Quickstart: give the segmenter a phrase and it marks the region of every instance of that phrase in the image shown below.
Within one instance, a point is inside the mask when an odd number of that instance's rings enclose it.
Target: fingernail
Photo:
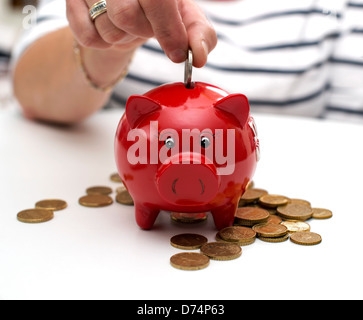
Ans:
[[[182,62],[186,60],[187,56],[185,51],[181,49],[178,49],[173,51],[169,54],[169,58],[174,62]]]
[[[203,41],[201,43],[204,50],[206,56],[208,56],[209,52],[209,49],[207,44],[205,40],[201,40]]]

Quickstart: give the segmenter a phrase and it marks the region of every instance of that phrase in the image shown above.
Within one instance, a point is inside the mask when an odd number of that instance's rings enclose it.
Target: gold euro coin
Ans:
[[[122,183],[122,181],[118,173],[113,173],[112,175],[111,173],[110,179],[111,181],[119,183]]]
[[[281,195],[276,195],[268,194],[261,197],[260,196],[259,203],[262,205],[271,208],[275,208],[279,206],[287,204],[289,200],[290,199],[286,197]]]
[[[127,190],[125,186],[123,185],[122,185],[116,189],[116,192],[117,194],[125,191],[126,190]]]
[[[236,244],[232,243],[218,242],[211,242],[203,245],[200,249],[201,252],[210,258],[216,260],[230,260],[235,259],[241,256],[242,252],[242,250],[240,246]]]
[[[208,242],[208,239],[202,235],[197,234],[185,233],[186,234],[181,234],[173,236],[170,240],[170,244],[175,247],[180,249],[191,250],[198,249],[204,244]]]
[[[197,223],[205,221],[207,218],[207,214],[206,212],[196,213],[187,213],[171,212],[170,216],[173,221],[181,223]]]
[[[125,188],[123,191],[119,192],[116,196],[116,201],[121,204],[126,205],[130,205],[130,206],[134,205],[134,202],[131,196],[127,190]]]
[[[113,199],[110,197],[106,195],[96,194],[92,195],[88,195],[84,196],[79,199],[79,204],[86,207],[102,207],[110,205],[113,203]]]
[[[278,243],[286,241],[289,239],[289,235],[287,234],[281,237],[274,237],[276,238],[268,237],[259,237],[260,240],[265,242]]]
[[[290,198],[288,203],[299,204],[301,204],[311,207],[311,203],[309,201],[301,199],[291,198]]]
[[[86,192],[89,195],[99,194],[108,195],[110,194],[114,191],[110,188],[105,186],[95,186],[87,189]]]
[[[238,243],[249,242],[253,241],[256,237],[256,232],[250,228],[246,227],[238,226],[233,226],[231,227],[227,227],[223,229],[218,232],[218,236],[223,240],[229,242],[234,242]]]
[[[290,235],[290,240],[294,243],[301,245],[306,245],[306,246],[310,245],[314,245],[318,244],[322,242],[322,239],[320,235],[316,233],[307,231],[303,231],[301,232],[297,232]]]
[[[251,240],[234,241],[235,242],[225,240],[220,237],[219,232],[215,235],[215,239],[217,242],[221,242],[232,243],[236,244],[240,246],[245,246],[253,244],[255,241],[256,237],[249,239]]]
[[[269,212],[270,215],[277,215],[277,211],[276,208],[270,208],[258,205],[257,206]]]
[[[282,222],[282,218],[274,214],[270,214],[270,215],[267,221],[268,223],[279,224]]]
[[[255,231],[258,237],[263,237],[274,238],[281,237],[287,234],[288,230],[286,226],[279,224],[264,223],[260,224],[254,225],[252,229]]]
[[[210,260],[206,255],[200,253],[192,252],[182,252],[184,253],[180,253],[173,255],[170,259],[170,264],[174,267],[178,269],[185,270],[198,270],[206,268],[209,264]]]
[[[45,222],[51,220],[54,216],[53,210],[36,208],[37,209],[32,209],[24,210],[18,213],[17,215],[17,219],[22,222],[27,223],[40,223]]]
[[[277,209],[278,214],[283,218],[286,219],[296,220],[300,220],[304,221],[312,217],[313,211],[311,207],[301,204],[297,204],[291,203],[283,206],[279,206]]]
[[[286,226],[289,232],[291,233],[303,231],[310,231],[310,225],[307,223],[302,221],[294,220],[287,220],[280,223],[285,226]]]
[[[241,207],[237,209],[235,217],[235,223],[238,225],[248,226],[252,226],[255,224],[262,223],[267,221],[270,215],[268,211],[264,209],[257,207]]]
[[[244,193],[240,199],[244,202],[247,203],[255,202],[256,201],[261,197],[264,195],[268,194],[268,192],[266,190],[257,188],[247,188]]]
[[[312,218],[313,217],[315,219],[328,219],[332,217],[333,216],[332,211],[328,210],[329,209],[319,208],[312,208],[313,212]]]
[[[254,188],[254,180],[253,182],[252,180],[248,182],[246,186],[246,189],[250,189]]]
[[[67,207],[67,203],[65,201],[57,199],[50,199],[46,200],[38,201],[35,205],[36,208],[42,209],[46,209],[54,211],[58,211],[66,208]]]

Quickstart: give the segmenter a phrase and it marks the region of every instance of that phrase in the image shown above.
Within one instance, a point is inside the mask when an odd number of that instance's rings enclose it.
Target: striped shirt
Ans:
[[[251,0],[217,1],[199,0],[198,2],[214,26],[218,36],[218,44],[214,51],[209,55],[207,65],[200,69],[193,68],[193,80],[214,84],[232,93],[244,93],[249,99],[252,112],[263,112],[346,120],[363,123],[363,0]],[[184,69],[183,64],[175,64],[168,60],[155,39],[151,39],[138,50],[130,67],[129,73],[125,80],[117,85],[107,107],[123,106],[130,95],[141,94],[164,83],[183,81]],[[26,47],[41,36],[67,25],[65,1],[59,0],[42,0],[38,10],[37,23],[32,29],[25,32],[14,52],[15,60],[19,57]]]

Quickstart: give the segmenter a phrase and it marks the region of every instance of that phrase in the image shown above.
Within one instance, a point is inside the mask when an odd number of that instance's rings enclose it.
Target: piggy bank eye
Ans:
[[[210,144],[211,143],[208,137],[204,136],[202,138],[201,136],[200,144],[201,142],[201,147],[205,149],[206,147],[207,149]]]
[[[173,138],[171,137],[167,137],[165,141],[165,145],[168,149],[172,149],[175,145],[175,142]]]

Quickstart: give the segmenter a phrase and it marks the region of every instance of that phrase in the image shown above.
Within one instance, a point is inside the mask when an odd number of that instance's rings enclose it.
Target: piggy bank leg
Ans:
[[[135,215],[136,221],[140,228],[147,230],[152,228],[158,215],[160,211],[161,210],[150,207],[135,203]]]
[[[235,214],[238,206],[238,203],[234,204],[230,204],[226,206],[216,209],[212,210],[211,213],[213,217],[215,225],[218,230],[220,230],[226,227],[232,226],[235,218]]]

